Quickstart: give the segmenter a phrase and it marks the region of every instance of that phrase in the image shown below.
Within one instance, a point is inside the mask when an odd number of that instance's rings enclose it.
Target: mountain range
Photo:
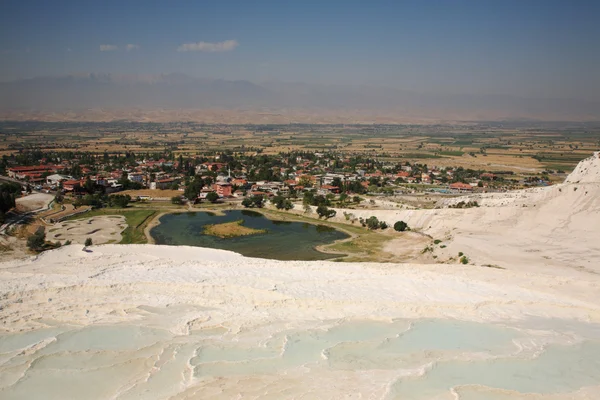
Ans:
[[[53,77],[40,77],[0,83],[0,111],[4,120],[14,113],[43,112],[83,112],[88,109],[100,108],[104,109],[173,110],[180,109],[269,110],[299,110],[316,113],[325,112],[331,114],[352,112],[397,115],[408,117],[447,120],[512,120],[516,119],[584,121],[600,121],[600,102],[572,99],[539,99],[502,95],[448,94],[420,93],[392,88],[358,85],[329,85],[275,82],[254,83],[249,81],[196,78],[181,74],[165,74],[152,76],[99,74],[88,74]]]

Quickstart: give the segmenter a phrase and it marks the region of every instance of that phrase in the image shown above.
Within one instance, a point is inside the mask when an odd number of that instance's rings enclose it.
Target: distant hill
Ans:
[[[512,119],[555,120],[600,120],[600,103],[570,99],[529,99],[503,95],[447,95],[425,94],[382,87],[269,82],[260,84],[247,81],[200,79],[181,74],[171,74],[152,76],[135,76],[104,74],[87,74],[56,77],[41,77],[0,83],[0,110],[4,119],[12,113],[80,111],[95,108],[121,109],[134,108],[139,110],[166,109],[235,109],[304,110],[315,113],[325,112],[330,113],[354,111],[359,113],[372,112],[432,119],[455,120],[489,120]]]

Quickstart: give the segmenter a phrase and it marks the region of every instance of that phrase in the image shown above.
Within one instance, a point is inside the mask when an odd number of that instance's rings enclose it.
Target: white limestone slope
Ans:
[[[46,252],[36,257],[0,264],[0,292],[5,294],[2,300],[4,329],[15,330],[28,326],[43,316],[86,323],[107,319],[119,320],[127,307],[145,304],[160,305],[193,302],[200,297],[206,305],[223,304],[229,317],[254,319],[275,312],[286,318],[290,304],[294,304],[294,312],[317,318],[337,318],[348,314],[392,316],[400,310],[416,315],[438,315],[437,305],[453,304],[448,312],[473,316],[481,312],[480,304],[505,304],[509,298],[511,314],[525,303],[533,309],[546,301],[545,291],[551,293],[552,303],[567,294],[566,309],[582,306],[584,318],[596,317],[600,264],[600,184],[595,177],[600,167],[599,152],[580,163],[564,184],[506,194],[481,195],[482,208],[459,209],[363,211],[365,218],[373,214],[391,224],[398,220],[406,220],[411,227],[443,240],[448,248],[436,250],[442,259],[444,252],[451,256],[462,250],[476,265],[497,265],[507,270],[442,264],[427,266],[391,264],[357,264],[326,262],[284,262],[246,258],[231,252],[190,247],[97,245],[91,253],[82,252],[77,246]],[[64,297],[61,308],[46,300]],[[337,301],[346,304],[341,309],[336,305]]]
[[[508,194],[479,196],[482,208],[460,209],[366,211],[363,217],[375,215],[391,224],[400,218],[433,237],[443,239],[449,246],[436,252],[465,252],[477,265],[441,264],[430,265],[292,261],[288,262],[249,258],[228,251],[181,246],[131,245],[91,246],[91,252],[82,251],[82,246],[70,245],[29,258],[0,263],[0,398],[122,398],[181,399],[214,398],[394,398],[391,388],[402,376],[425,377],[432,372],[432,351],[410,353],[417,370],[366,368],[361,357],[349,368],[322,368],[330,362],[324,351],[309,363],[284,364],[312,349],[314,334],[341,321],[390,321],[398,319],[441,318],[521,326],[523,337],[512,345],[516,352],[530,360],[542,354],[550,343],[575,345],[586,337],[595,342],[600,322],[599,182],[594,177],[600,161],[598,153],[583,161],[564,184]],[[600,389],[593,378],[577,385],[576,375],[570,389],[546,397],[501,391],[498,398],[593,399]],[[496,390],[492,388],[467,386],[455,387],[434,398],[456,398],[455,393],[475,390],[474,398],[483,398],[478,391]],[[242,367],[253,356],[258,368],[270,363],[272,370],[253,371]],[[277,339],[278,354],[263,360],[261,356]],[[446,363],[457,357],[482,358],[481,353],[460,354],[452,351]],[[302,341],[292,343],[294,332],[308,332]],[[540,379],[542,385],[554,376],[551,368]],[[289,350],[288,341],[301,349],[282,357]],[[495,264],[508,269],[482,268],[483,263]],[[211,350],[222,355],[217,363],[211,359]],[[596,353],[579,352],[584,356],[597,361]],[[340,361],[353,361],[350,355],[341,354]],[[445,339],[443,332],[432,343]],[[241,367],[243,374],[231,372]]]
[[[166,307],[185,304],[200,307],[193,316],[172,322],[168,330],[181,334],[188,331],[190,323],[211,308],[210,325],[225,323],[238,327],[273,320],[293,321],[347,318],[450,317],[479,321],[517,319],[533,315],[575,318],[600,322],[598,297],[600,280],[595,274],[585,274],[575,280],[570,277],[552,277],[528,272],[512,271],[457,265],[427,265],[321,262],[292,261],[288,262],[243,257],[228,251],[181,246],[135,245],[111,245],[91,246],[92,252],[84,252],[79,245],[71,245],[25,260],[18,260],[0,264],[0,285],[2,314],[0,328],[9,331],[43,327],[56,322],[87,325],[139,319],[139,306]]]
[[[449,200],[446,205],[462,201],[475,200],[481,205],[477,208],[461,209],[444,208],[428,210],[338,210],[338,219],[345,212],[353,213],[357,217],[367,218],[373,215],[391,225],[400,220],[407,222],[410,227],[438,239],[444,240],[447,248],[438,250],[441,258],[462,252],[468,255],[472,261],[480,265],[493,264],[512,269],[522,269],[555,274],[567,273],[564,269],[575,269],[600,273],[600,152],[580,162],[563,184],[512,192],[470,195]]]
[[[566,178],[565,183],[589,183],[596,184],[600,183],[600,152],[596,152],[591,156],[581,161],[568,177]]]

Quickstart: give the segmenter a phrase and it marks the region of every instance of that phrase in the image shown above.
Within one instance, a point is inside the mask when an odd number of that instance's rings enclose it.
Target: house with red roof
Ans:
[[[454,190],[463,191],[471,191],[473,190],[473,186],[461,182],[457,182],[449,185],[450,189]]]
[[[71,192],[77,190],[81,188],[81,182],[78,180],[67,180],[63,182],[63,190],[65,191],[69,191]]]

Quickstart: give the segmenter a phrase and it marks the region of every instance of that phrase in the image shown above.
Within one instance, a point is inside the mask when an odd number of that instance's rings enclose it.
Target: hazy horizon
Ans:
[[[595,50],[600,33],[600,4],[592,1],[521,1],[485,2],[470,0],[442,2],[432,0],[416,2],[379,1],[367,4],[357,1],[304,2],[288,4],[272,1],[249,2],[235,1],[212,3],[184,1],[166,3],[155,1],[131,1],[124,3],[111,0],[99,3],[68,1],[53,3],[36,0],[8,1],[0,18],[0,53],[4,60],[0,67],[0,81],[4,82],[40,76],[62,76],[74,73],[98,71],[102,73],[151,75],[180,73],[195,77],[256,82],[300,82],[319,85],[364,85],[433,94],[500,95],[547,99],[555,98],[600,101],[600,54]]]

